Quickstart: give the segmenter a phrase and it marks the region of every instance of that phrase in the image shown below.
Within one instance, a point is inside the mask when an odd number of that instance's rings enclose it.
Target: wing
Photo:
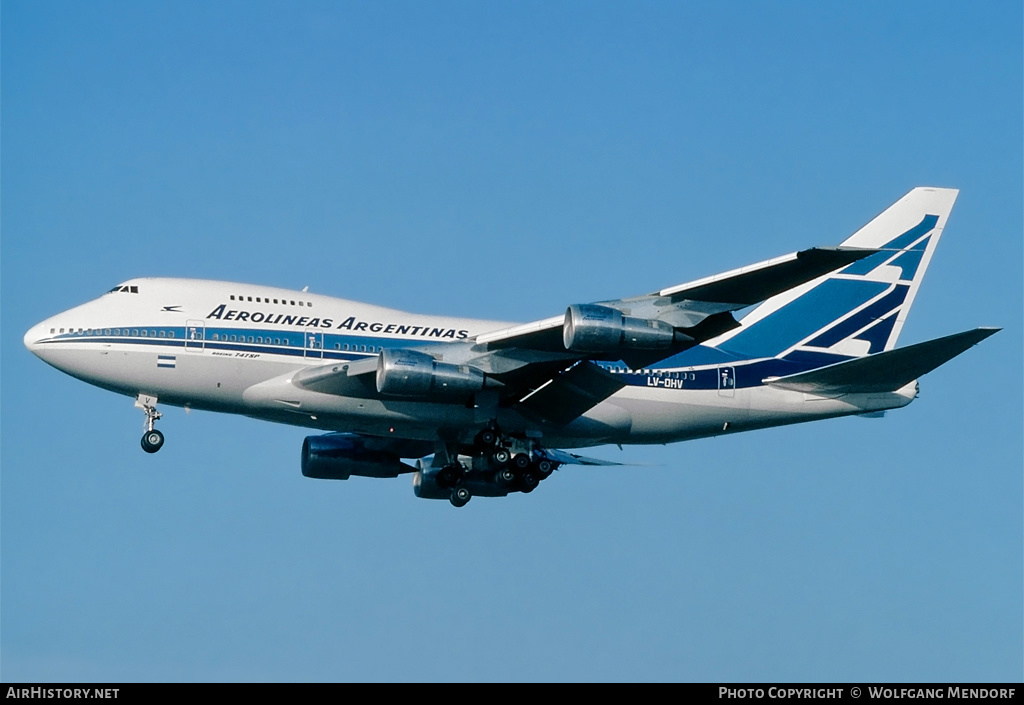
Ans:
[[[374,391],[386,398],[425,398],[471,402],[475,406],[512,406],[527,414],[557,425],[565,425],[623,387],[621,380],[594,363],[621,360],[633,368],[648,365],[717,336],[738,325],[731,312],[747,307],[873,254],[877,250],[839,247],[810,249],[637,297],[568,306],[565,314],[489,332],[468,341],[397,350],[387,349],[378,357],[344,365],[330,365],[303,370],[291,378],[291,383],[309,390],[339,394]]]
[[[809,249],[637,297],[601,302],[589,305],[616,310],[624,315],[644,320],[664,322],[678,330],[689,332],[711,317],[747,307],[876,253],[874,249],[837,247]],[[565,327],[570,316],[560,315],[531,323],[509,327],[479,336],[475,341],[477,349],[489,351],[515,349],[557,353],[566,353]],[[703,335],[695,330],[702,341],[719,334]],[[610,355],[622,348],[607,351]]]

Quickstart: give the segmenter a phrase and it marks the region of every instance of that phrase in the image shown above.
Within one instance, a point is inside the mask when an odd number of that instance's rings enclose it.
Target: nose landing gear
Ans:
[[[155,422],[161,418],[162,414],[156,410],[157,398],[149,395],[139,394],[136,399],[135,404],[136,407],[143,409],[146,417],[145,428],[146,430],[141,439],[141,446],[144,451],[151,454],[159,451],[164,442],[164,436],[159,430],[155,429]]]

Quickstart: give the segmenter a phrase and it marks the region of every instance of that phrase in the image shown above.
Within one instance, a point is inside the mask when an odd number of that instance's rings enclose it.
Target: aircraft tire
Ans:
[[[450,503],[457,508],[465,506],[471,499],[472,495],[466,487],[455,487],[452,491],[450,498]]]
[[[539,480],[533,471],[527,471],[522,474],[521,478],[522,492],[527,493],[531,492],[536,488],[539,483]]]
[[[498,448],[491,454],[491,458],[494,463],[500,467],[502,467],[508,463],[510,459],[510,454],[508,450],[504,448]]]
[[[493,447],[497,442],[499,437],[492,429],[484,429],[477,435],[476,440],[477,445],[486,448]]]
[[[496,473],[496,481],[501,485],[507,486],[512,484],[516,478],[515,472],[509,468],[503,468]]]
[[[164,442],[164,435],[158,430],[154,429],[154,430],[145,432],[141,440],[141,445],[144,451],[151,454],[160,450]]]
[[[525,470],[531,466],[531,460],[528,454],[523,453],[519,453],[513,458],[513,462],[516,467],[520,470]]]

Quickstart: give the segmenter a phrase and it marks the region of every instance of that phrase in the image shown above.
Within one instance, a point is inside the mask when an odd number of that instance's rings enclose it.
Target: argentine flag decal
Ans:
[[[173,369],[176,365],[176,356],[170,355],[157,355],[157,368],[169,368]]]

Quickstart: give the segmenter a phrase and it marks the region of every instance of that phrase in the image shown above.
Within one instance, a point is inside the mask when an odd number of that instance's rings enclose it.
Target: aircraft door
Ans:
[[[185,346],[186,350],[201,350],[204,348],[205,334],[205,321],[201,320],[187,320],[185,330]]]
[[[729,397],[734,397],[736,385],[735,372],[734,367],[718,367],[718,392],[720,396]]]
[[[323,356],[323,333],[314,329],[306,329],[304,332],[304,356],[309,359],[321,359]]]

